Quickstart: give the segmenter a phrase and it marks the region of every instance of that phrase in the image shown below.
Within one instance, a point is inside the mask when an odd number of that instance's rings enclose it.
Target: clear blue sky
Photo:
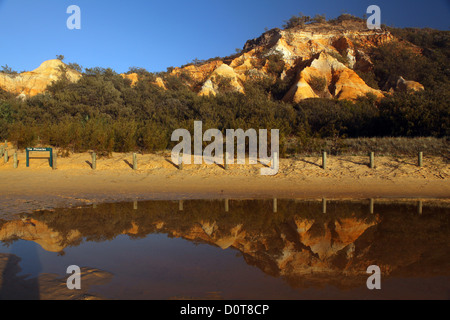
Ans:
[[[450,0],[430,0],[426,1],[406,0],[328,0],[257,0],[230,0],[226,1],[208,0],[197,1],[149,0],[106,1],[102,0],[0,0],[0,65],[6,64],[18,71],[35,69],[45,60],[54,59],[57,54],[65,55],[65,62],[76,62],[85,67],[110,67],[119,72],[126,72],[130,66],[143,67],[150,71],[165,71],[168,66],[179,66],[188,62],[195,58],[206,59],[217,56],[224,56],[234,53],[236,48],[242,48],[246,41],[259,36],[267,28],[282,27],[283,21],[300,12],[307,15],[324,14],[329,18],[333,18],[345,12],[362,17],[369,5],[376,4],[381,8],[383,24],[399,27],[430,27],[443,30],[450,30]],[[68,30],[65,22],[69,16],[66,12],[67,7],[72,4],[78,5],[81,9],[81,30]]]

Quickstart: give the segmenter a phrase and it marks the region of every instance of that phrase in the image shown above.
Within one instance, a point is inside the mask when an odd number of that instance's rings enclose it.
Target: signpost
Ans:
[[[26,151],[26,167],[29,167],[29,153],[32,152],[48,152],[50,153],[49,160],[49,164],[51,168],[53,164],[53,149],[51,148],[27,148]]]

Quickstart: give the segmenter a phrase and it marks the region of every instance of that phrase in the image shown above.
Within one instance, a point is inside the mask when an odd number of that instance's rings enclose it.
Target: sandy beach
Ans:
[[[110,157],[97,159],[97,170],[92,170],[90,163],[92,158],[89,153],[74,154],[69,157],[57,159],[57,170],[51,170],[45,153],[33,154],[34,158],[30,160],[30,167],[26,167],[26,152],[18,152],[18,168],[14,168],[11,149],[9,163],[0,162],[0,211],[3,216],[13,213],[42,209],[114,201],[192,198],[260,198],[267,197],[312,199],[324,197],[332,199],[361,198],[414,198],[435,199],[450,198],[450,166],[444,159],[437,157],[425,157],[423,167],[418,167],[416,158],[376,157],[374,170],[368,167],[368,157],[346,156],[328,156],[327,170],[321,169],[321,157],[301,157],[289,159],[280,159],[280,170],[276,176],[260,176],[260,170],[264,165],[229,165],[229,171],[218,165],[184,165],[182,171],[170,161],[170,153],[138,155],[138,170],[132,170],[132,153],[125,154],[115,153]]]

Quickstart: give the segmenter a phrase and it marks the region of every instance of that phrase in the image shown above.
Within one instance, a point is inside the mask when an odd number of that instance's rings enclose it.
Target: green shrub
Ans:
[[[309,82],[309,84],[314,91],[319,93],[324,91],[326,87],[327,83],[326,78],[322,77],[320,77],[312,76]]]

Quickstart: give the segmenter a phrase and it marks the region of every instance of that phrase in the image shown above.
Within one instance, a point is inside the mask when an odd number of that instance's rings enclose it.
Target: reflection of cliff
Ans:
[[[247,262],[274,276],[281,276],[293,286],[305,286],[331,283],[343,287],[352,286],[358,275],[366,277],[365,269],[371,264],[379,265],[385,275],[392,274],[412,276],[449,274],[449,226],[448,209],[435,209],[432,215],[418,215],[415,208],[401,205],[379,205],[376,215],[370,215],[366,204],[356,203],[336,203],[331,205],[328,214],[321,214],[320,203],[279,200],[278,213],[272,213],[270,201],[230,201],[230,212],[224,212],[222,201],[189,201],[184,203],[184,212],[179,212],[177,202],[161,201],[139,203],[139,210],[133,210],[131,204],[106,204],[93,208],[69,209],[53,212],[39,212],[21,220],[0,223],[0,241],[11,241],[17,238],[36,242],[49,251],[61,251],[68,246],[75,246],[84,241],[105,241],[125,233],[132,237],[144,237],[151,233],[163,233],[169,236],[215,245],[223,249],[232,248],[240,251]]]
[[[83,235],[77,230],[72,230],[63,235],[63,234],[48,227],[46,223],[32,218],[28,218],[15,221],[10,221],[3,224],[0,228],[0,241],[9,241],[18,239],[32,241],[40,245],[45,250],[51,252],[61,252],[69,244],[73,245],[82,241]],[[131,230],[125,230],[124,233],[131,234],[136,233],[137,227],[134,223],[130,229]]]
[[[5,241],[16,239],[31,241],[34,241],[47,251],[54,252],[61,252],[64,248],[63,242],[67,241],[72,242],[81,238],[81,234],[76,230],[74,230],[67,235],[65,240],[59,232],[51,229],[43,222],[33,219],[24,219],[21,220],[6,222],[0,230],[0,240]]]

